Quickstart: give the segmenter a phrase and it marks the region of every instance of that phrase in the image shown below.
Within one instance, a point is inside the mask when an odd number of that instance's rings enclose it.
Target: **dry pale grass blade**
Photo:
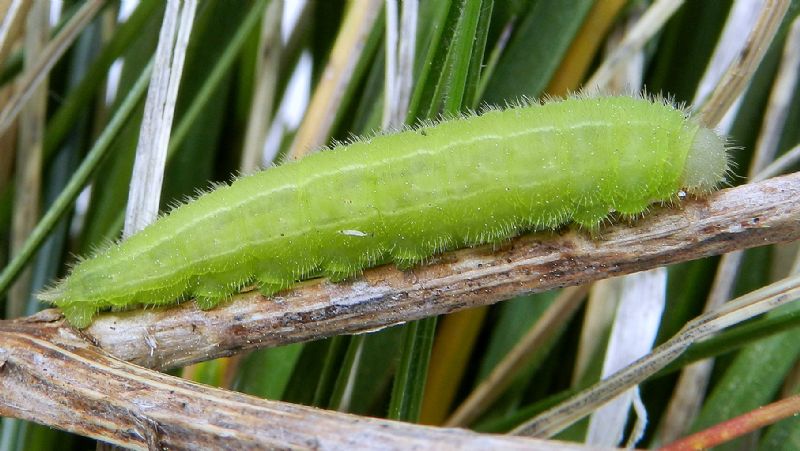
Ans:
[[[23,28],[24,19],[33,2],[24,0],[0,0],[0,49],[0,62],[5,62],[12,48]],[[0,132],[0,191],[7,189],[8,185],[12,181],[13,163],[15,155],[16,127],[10,127],[4,132]],[[6,105],[13,93],[13,83],[8,83],[0,89],[0,105]]]
[[[648,271],[627,275],[623,279],[619,302],[603,362],[602,377],[606,377],[645,355],[650,351],[657,334],[666,298],[667,271],[665,266]],[[622,440],[632,403],[638,396],[636,389],[632,388],[598,409],[591,416],[586,438],[586,444],[602,446],[615,446]],[[636,425],[629,441],[634,443],[640,440],[647,419],[637,412]]]
[[[621,289],[621,278],[610,278],[597,281],[592,284],[589,293],[586,308],[581,326],[577,352],[571,381],[572,385],[577,385],[586,377],[591,364],[596,355],[603,352],[614,316]]]
[[[447,253],[432,262],[405,272],[389,265],[367,270],[362,277],[353,281],[335,284],[324,281],[308,281],[292,290],[267,298],[255,292],[241,294],[228,303],[213,310],[202,311],[192,302],[184,302],[176,307],[101,314],[84,333],[117,357],[155,368],[171,368],[255,348],[317,339],[329,336],[369,331],[408,321],[506,300],[518,295],[588,282],[739,249],[796,240],[800,235],[800,173],[717,192],[702,200],[686,200],[680,209],[661,209],[638,221],[635,227],[617,224],[605,228],[601,239],[593,239],[580,233],[552,234],[532,234],[519,237],[496,250],[490,246]]]
[[[44,131],[46,118],[47,83],[45,78],[31,93],[30,100],[23,109],[19,118],[19,139],[17,148],[15,184],[11,233],[11,254],[19,253],[28,237],[35,227],[40,214],[39,210],[42,182],[42,168]],[[41,58],[49,35],[48,3],[40,0],[35,2],[29,10],[25,28],[24,43],[25,53],[30,56],[30,61],[36,61]],[[32,271],[29,267],[20,276],[11,289],[6,306],[6,318],[13,318],[23,315],[29,298]],[[25,71],[31,71],[32,67],[28,66]]]
[[[762,127],[756,145],[756,151],[747,178],[752,179],[761,172],[774,160],[785,124],[792,104],[793,94],[796,88],[800,71],[800,16],[794,20],[786,39],[780,65],[770,95]]]
[[[80,33],[105,3],[103,0],[87,0],[57,35],[43,50],[40,56],[32,66],[30,70],[26,70],[19,84],[19,88],[11,100],[7,103],[0,113],[0,134],[6,131],[19,112],[38,87],[45,79],[50,70],[74,41]]]
[[[264,144],[273,116],[273,105],[275,101],[282,49],[281,34],[281,28],[284,0],[273,0],[265,9],[260,32],[259,45],[255,68],[255,75],[256,83],[245,135],[240,171],[245,174],[254,172],[262,166]]]
[[[400,127],[405,121],[410,100],[413,82],[413,70],[416,42],[416,33],[418,18],[418,0],[406,0],[402,2],[402,15],[398,21],[397,0],[386,0],[386,50],[385,93],[382,127],[388,129]]]
[[[800,162],[800,145],[797,145],[789,150],[771,164],[765,168],[752,179],[752,182],[758,182],[778,175],[786,171],[793,166]]]
[[[32,0],[0,0],[0,29],[0,62],[5,62],[19,33],[21,32],[24,21],[33,2]]]
[[[707,101],[712,92],[717,88],[723,76],[731,64],[746,47],[748,34],[742,30],[752,30],[756,24],[760,7],[759,3],[746,0],[739,0],[734,2],[730,9],[723,28],[717,41],[712,55],[699,82],[691,104],[697,108]],[[727,133],[732,125],[732,120],[738,110],[739,103],[735,103],[727,112],[723,120],[716,125],[716,129],[723,133]]]
[[[614,52],[603,61],[601,65],[586,84],[588,86],[607,86],[617,69],[617,66],[624,63],[642,49],[646,42],[657,33],[684,2],[683,0],[657,0],[647,10],[638,22],[634,25]]]
[[[135,158],[125,218],[123,236],[127,237],[139,231],[154,221],[158,215],[161,190],[177,95],[183,70],[185,56],[197,6],[196,0],[168,0],[155,57],[153,76],[149,87]]]
[[[500,396],[529,361],[536,349],[541,347],[557,330],[570,320],[583,303],[589,290],[588,284],[582,286],[565,288],[553,302],[540,318],[497,365],[487,377],[462,403],[447,420],[444,425],[450,427],[464,427],[469,425],[491,406],[494,401]]]
[[[419,0],[402,0],[402,12],[400,24],[400,39],[398,61],[398,76],[396,89],[396,97],[398,105],[398,109],[401,109],[404,116],[406,115],[412,92],[413,86],[413,75],[415,56],[418,21]]]
[[[307,112],[287,155],[288,159],[298,159],[310,152],[324,145],[329,137],[331,128],[351,77],[363,52],[366,42],[382,8],[382,2],[378,0],[355,0],[349,4],[347,14],[333,47],[326,67],[315,90]]]
[[[636,95],[642,91],[645,62],[644,50],[640,48],[614,67],[611,74],[606,80],[606,84],[601,86],[587,85],[589,91],[599,91],[605,93]],[[643,5],[632,6],[627,13],[627,17],[620,21],[606,41],[605,52],[608,57],[624,44],[625,37],[629,35],[646,10]]]
[[[786,43],[778,76],[771,92],[768,107],[759,137],[756,152],[748,171],[749,178],[756,176],[762,172],[769,161],[773,159],[777,150],[778,140],[784,127],[789,107],[789,100],[797,82],[797,71],[800,60],[800,27],[796,19]],[[699,413],[713,368],[713,360],[705,360],[688,366],[681,372],[658,434],[658,441],[662,443],[675,440],[683,435]],[[724,255],[718,265],[713,285],[705,306],[705,311],[711,311],[730,299],[744,254],[740,251]]]
[[[704,314],[687,323],[681,331],[649,354],[563,403],[543,413],[513,430],[514,434],[545,438],[550,437],[594,411],[601,406],[653,375],[682,354],[691,345],[709,337],[726,328],[770,311],[794,301],[800,298],[800,275],[795,275],[749,293],[725,304],[713,311]]]
[[[702,121],[707,125],[713,127],[720,123],[728,110],[746,88],[778,30],[790,3],[788,0],[768,0],[763,3],[756,25],[748,37],[745,47],[736,59],[730,65],[706,103],[700,107],[699,112]]]
[[[547,93],[554,96],[563,96],[574,90],[579,86],[605,37],[617,19],[617,15],[628,2],[624,0],[609,0],[595,3],[587,15],[586,20],[578,32],[565,57],[552,77],[550,83],[546,89]]]

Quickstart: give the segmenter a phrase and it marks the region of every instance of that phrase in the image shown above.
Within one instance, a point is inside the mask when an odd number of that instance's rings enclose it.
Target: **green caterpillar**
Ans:
[[[502,240],[528,230],[553,229],[571,220],[592,231],[613,211],[625,216],[640,215],[651,203],[676,200],[681,192],[700,194],[713,190],[724,180],[730,162],[724,140],[666,101],[629,97],[579,97],[547,103],[517,106],[449,120],[346,144],[235,181],[174,210],[139,233],[76,264],[68,277],[38,296],[60,307],[71,324],[85,328],[100,309],[168,304],[193,296],[202,309],[213,307],[247,284],[256,283],[266,295],[288,288],[300,280],[320,274],[337,281],[358,275],[364,268],[391,261],[404,268],[446,250]]]

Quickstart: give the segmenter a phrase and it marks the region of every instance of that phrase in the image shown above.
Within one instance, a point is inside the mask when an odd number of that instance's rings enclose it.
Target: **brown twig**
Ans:
[[[465,430],[437,428],[363,417],[262,399],[195,383],[120,361],[87,342],[75,330],[43,327],[33,317],[22,320],[0,322],[0,415],[27,419],[126,447],[140,449],[257,449],[278,448],[355,449],[379,446],[386,449],[434,448],[443,444],[458,449],[514,449],[581,450],[582,446],[523,438],[481,434]]]
[[[620,224],[605,228],[595,240],[581,231],[558,234],[529,234],[515,239],[496,249],[488,246],[443,254],[430,264],[402,272],[390,265],[368,270],[360,279],[337,285],[326,281],[312,281],[267,300],[256,292],[243,293],[226,305],[210,311],[199,311],[191,301],[172,308],[103,314],[84,333],[112,355],[147,367],[165,369],[235,353],[241,350],[305,341],[341,334],[365,332],[425,317],[498,302],[518,295],[587,282],[739,249],[795,240],[800,236],[800,172],[783,177],[721,191],[705,199],[684,202],[680,208],[662,208],[636,222],[635,226]]]

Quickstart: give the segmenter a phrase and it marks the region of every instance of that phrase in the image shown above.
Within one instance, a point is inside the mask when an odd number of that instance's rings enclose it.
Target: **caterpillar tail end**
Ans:
[[[52,304],[56,304],[60,300],[64,299],[64,291],[63,286],[60,284],[43,290],[36,293],[35,296],[38,300]]]
[[[729,172],[731,164],[728,145],[727,147],[725,139],[712,130],[701,126],[698,129],[686,158],[686,162],[683,174],[683,185],[688,192],[694,194],[705,194],[716,190],[724,183]]]

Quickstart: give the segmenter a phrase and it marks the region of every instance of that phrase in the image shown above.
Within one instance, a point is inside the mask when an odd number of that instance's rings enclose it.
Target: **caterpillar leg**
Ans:
[[[230,298],[235,293],[243,286],[247,283],[247,278],[242,276],[239,272],[233,271],[233,272],[214,274],[208,274],[199,278],[192,290],[195,297],[195,301],[199,308],[206,310],[216,307],[220,302]]]
[[[407,270],[422,263],[429,256],[419,252],[417,249],[405,248],[407,249],[396,249],[392,251],[391,258],[399,270]]]
[[[293,285],[294,280],[290,277],[285,278],[266,276],[258,276],[256,279],[258,286],[259,292],[266,297],[270,297],[277,293],[286,289]]]
[[[267,298],[294,285],[296,280],[300,279],[305,268],[291,268],[287,262],[287,260],[275,258],[274,260],[270,260],[262,261],[255,270],[255,281],[261,294]]]
[[[345,261],[337,261],[333,260],[326,263],[323,268],[323,272],[324,276],[329,278],[333,282],[337,283],[357,276],[362,273],[362,268],[360,265]]]
[[[83,302],[84,303],[72,303],[60,306],[62,312],[69,323],[73,326],[80,329],[87,327],[91,322],[98,311],[98,308],[87,303]]]
[[[202,310],[209,310],[214,308],[221,303],[221,302],[230,298],[230,295],[227,295],[215,297],[203,295],[195,295],[195,304]]]
[[[603,205],[597,205],[593,206],[587,206],[581,211],[575,213],[573,217],[574,222],[593,233],[597,231],[603,219],[609,215],[608,207]]]

